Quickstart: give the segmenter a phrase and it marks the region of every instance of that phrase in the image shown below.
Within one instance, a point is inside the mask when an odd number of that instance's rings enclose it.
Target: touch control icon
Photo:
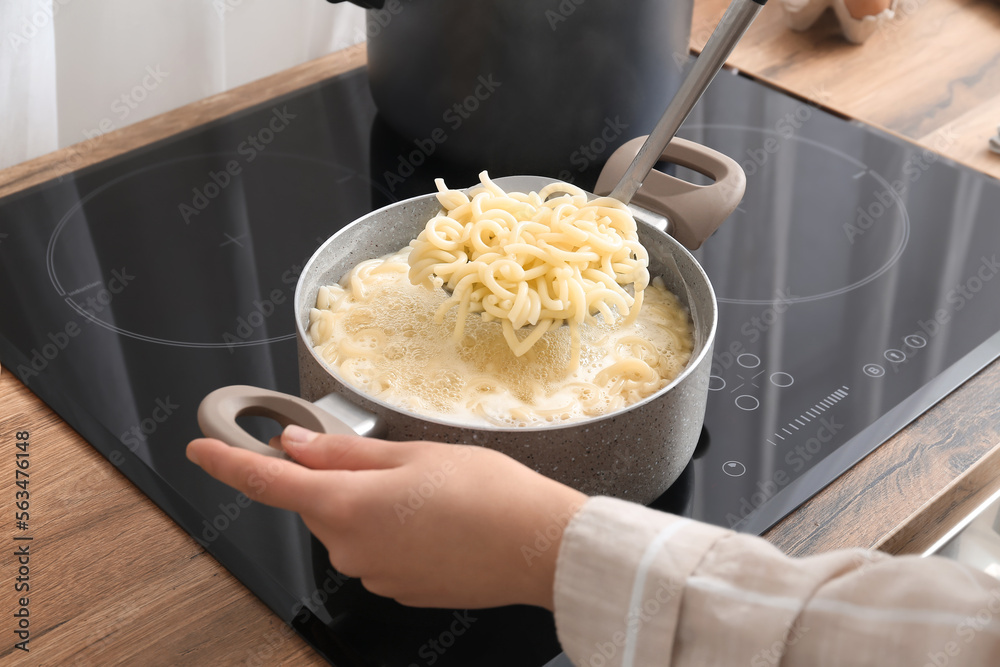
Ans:
[[[740,461],[728,461],[723,464],[723,470],[728,476],[735,477],[740,477],[746,473],[746,468]]]
[[[776,372],[770,375],[771,382],[776,386],[783,388],[791,386],[794,382],[794,378],[790,374],[783,372]]]
[[[889,361],[893,363],[900,363],[906,360],[906,356],[905,353],[897,349],[889,349],[884,352],[885,358]]]
[[[794,384],[794,377],[786,372],[768,370],[760,356],[744,351],[734,358],[730,356],[725,368],[729,370],[728,377],[717,375],[710,375],[708,389],[713,392],[725,391],[732,396],[735,406],[742,411],[751,412],[760,408],[762,398],[761,394],[778,389],[788,388]],[[734,360],[736,365],[730,365]]]
[[[885,369],[878,364],[871,363],[864,366],[863,371],[866,375],[876,378],[881,377],[885,374]]]

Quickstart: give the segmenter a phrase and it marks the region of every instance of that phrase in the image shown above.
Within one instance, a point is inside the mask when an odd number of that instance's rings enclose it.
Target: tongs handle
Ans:
[[[739,204],[745,191],[746,183],[745,173],[736,161],[723,154],[694,142],[678,137],[670,142],[658,158],[693,170],[708,176],[712,182],[707,185],[698,185],[653,169],[646,177],[642,186],[630,204],[665,217],[669,224],[667,231],[689,250],[696,250],[729,217]],[[594,191],[598,195],[606,195],[636,155],[645,138],[637,137],[617,149],[608,160],[600,175]]]
[[[610,195],[622,202],[629,203],[667,147],[679,128],[764,5],[767,0],[733,0],[712,34],[659,121]]]

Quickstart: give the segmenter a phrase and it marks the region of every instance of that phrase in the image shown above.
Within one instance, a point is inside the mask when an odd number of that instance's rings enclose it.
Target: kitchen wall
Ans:
[[[3,0],[0,4],[0,169],[110,131],[351,45],[364,39],[364,11],[350,3],[332,5],[322,0],[177,0],[168,3],[155,0]]]

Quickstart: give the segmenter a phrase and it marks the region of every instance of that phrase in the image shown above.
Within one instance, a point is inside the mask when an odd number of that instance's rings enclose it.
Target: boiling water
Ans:
[[[567,325],[546,333],[523,357],[516,357],[510,350],[498,322],[483,322],[477,314],[468,316],[461,340],[453,340],[457,309],[453,309],[439,322],[434,315],[448,295],[440,288],[433,290],[409,284],[405,251],[359,265],[338,285],[322,288],[311,317],[310,335],[322,356],[346,383],[399,408],[463,425],[524,426],[555,425],[613,412],[655,393],[680,373],[690,358],[693,342],[690,315],[658,278],[647,289],[637,322],[621,329],[601,322],[581,326],[580,364],[570,369],[571,337]]]

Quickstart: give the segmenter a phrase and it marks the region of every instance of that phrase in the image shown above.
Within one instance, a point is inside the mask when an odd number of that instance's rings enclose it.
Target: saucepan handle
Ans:
[[[365,9],[383,9],[385,2],[385,0],[345,0]],[[344,2],[344,0],[328,0],[328,2],[336,4],[337,3]]]
[[[665,216],[670,222],[669,232],[683,245],[690,250],[696,249],[727,219],[740,203],[746,188],[746,176],[736,161],[723,154],[694,142],[676,137],[669,142],[660,159],[703,173],[714,180],[712,184],[701,186],[666,174],[654,169],[648,174],[630,203]],[[607,195],[612,191],[635,157],[647,137],[638,137],[626,143],[613,153],[601,173],[595,189],[597,195]]]
[[[205,436],[219,439],[229,444],[269,456],[286,457],[283,453],[254,438],[235,421],[238,416],[261,416],[273,419],[283,427],[294,424],[322,433],[339,434],[356,434],[354,430],[343,421],[321,408],[298,397],[252,386],[234,385],[217,389],[206,396],[199,406],[197,418],[202,432]]]

